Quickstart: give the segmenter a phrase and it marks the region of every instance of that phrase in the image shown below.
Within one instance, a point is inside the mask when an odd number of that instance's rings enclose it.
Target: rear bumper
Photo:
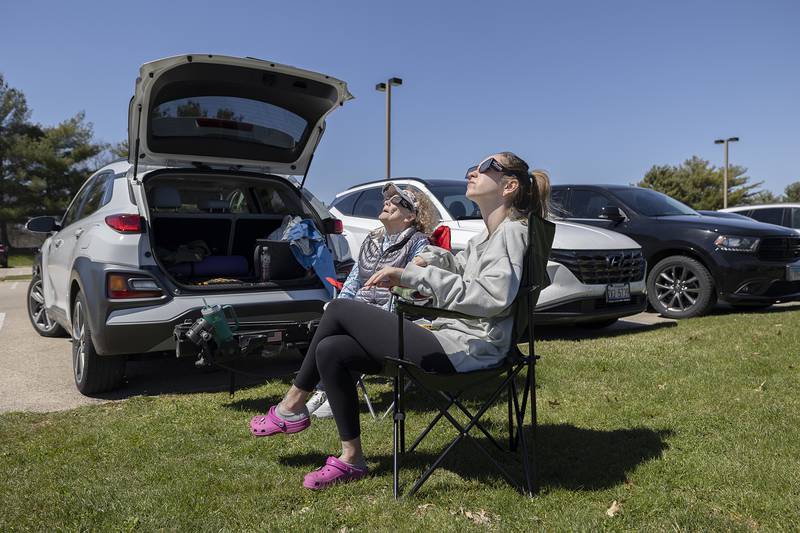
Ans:
[[[104,264],[83,260],[76,268],[81,290],[84,294],[87,303],[93,343],[98,354],[105,355],[141,354],[175,350],[174,328],[186,321],[193,322],[201,316],[200,310],[206,304],[232,305],[239,321],[286,321],[302,324],[317,320],[321,317],[324,304],[330,299],[324,288],[296,290],[256,290],[236,292],[208,292],[188,294],[178,291],[156,272],[109,264]],[[155,279],[166,291],[165,296],[153,299],[117,300],[108,298],[105,292],[105,279],[108,272],[127,272]]]

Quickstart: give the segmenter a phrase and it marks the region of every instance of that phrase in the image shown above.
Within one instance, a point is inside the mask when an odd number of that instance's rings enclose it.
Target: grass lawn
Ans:
[[[279,380],[238,392],[233,399],[223,392],[139,398],[55,414],[0,414],[0,529],[77,530],[448,530],[786,530],[800,530],[800,309],[759,313],[720,314],[645,332],[574,340],[550,337],[538,342],[542,359],[537,368],[540,427],[538,445],[542,492],[535,500],[524,499],[486,468],[483,459],[466,443],[415,497],[396,502],[391,497],[391,423],[362,417],[363,437],[373,475],[367,480],[317,493],[300,488],[301,477],[337,450],[333,420],[317,422],[303,435],[255,440],[246,430],[247,420],[283,394],[288,382]],[[412,473],[419,472],[436,448],[430,444],[409,460]],[[433,414],[420,402],[408,421],[411,433]],[[493,427],[502,428],[506,415],[504,404],[490,412]],[[370,390],[386,406],[389,388],[374,382]],[[453,432],[437,432],[434,443],[442,444]],[[619,509],[612,518],[606,512],[615,500]]]
[[[8,266],[11,268],[18,267],[33,266],[34,254],[32,253],[25,253],[19,250],[12,250],[9,256]]]

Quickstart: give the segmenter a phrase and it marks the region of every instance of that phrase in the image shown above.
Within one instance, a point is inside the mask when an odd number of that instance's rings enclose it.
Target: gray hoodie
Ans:
[[[432,330],[458,373],[498,365],[506,355],[511,344],[514,319],[511,307],[519,288],[528,241],[527,221],[506,218],[490,237],[486,229],[468,242],[466,249],[454,256],[449,252],[435,246],[426,246],[419,255],[429,264],[424,268],[410,262],[403,271],[400,284],[433,298],[432,306],[453,310],[482,318],[474,320],[439,318],[432,323]]]

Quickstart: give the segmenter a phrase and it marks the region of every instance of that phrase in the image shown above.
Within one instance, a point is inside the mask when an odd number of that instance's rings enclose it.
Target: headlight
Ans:
[[[714,242],[714,243],[718,250],[726,251],[749,252],[755,252],[761,239],[754,237],[750,237],[726,235],[720,235]]]

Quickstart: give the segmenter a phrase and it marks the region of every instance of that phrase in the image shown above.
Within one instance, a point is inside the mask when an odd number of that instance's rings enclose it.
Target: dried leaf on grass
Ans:
[[[493,522],[500,521],[500,517],[489,512],[483,509],[476,511],[465,510],[462,506],[456,511],[451,511],[452,515],[460,514],[471,520],[471,521],[477,525],[489,525]]]
[[[421,516],[430,508],[435,506],[431,503],[428,503],[424,504],[418,505],[415,511],[415,515],[417,516]]]
[[[614,500],[606,511],[606,515],[610,517],[614,517],[621,512],[621,504],[616,500]]]

